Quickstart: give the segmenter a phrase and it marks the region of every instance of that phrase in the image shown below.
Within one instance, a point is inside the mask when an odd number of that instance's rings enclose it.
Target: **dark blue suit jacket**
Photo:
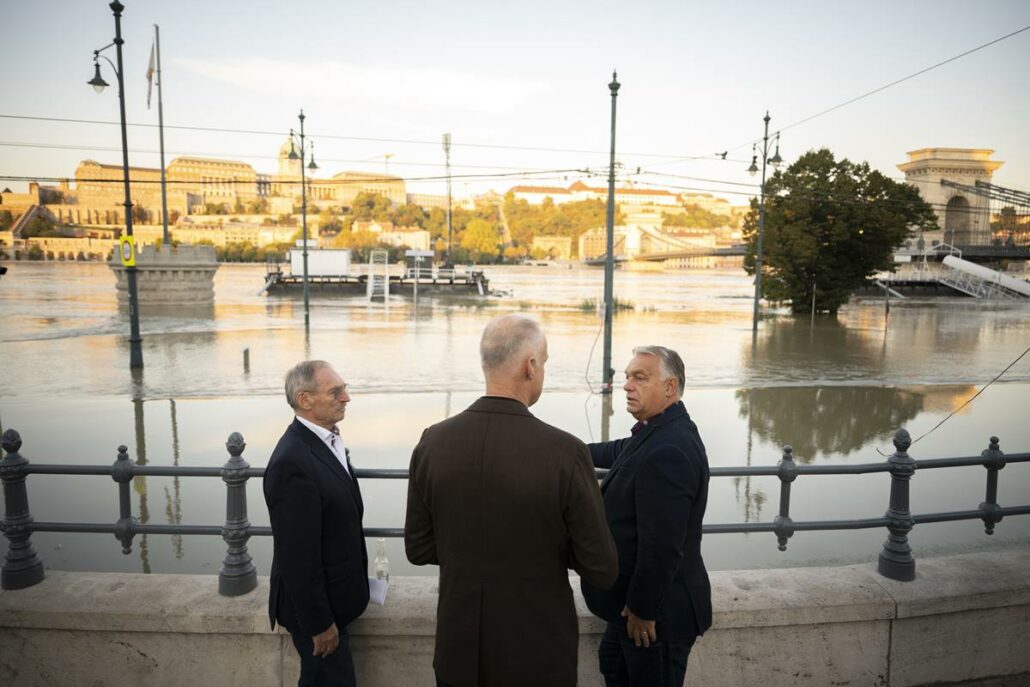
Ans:
[[[601,486],[606,515],[617,548],[620,574],[613,588],[604,591],[582,581],[582,591],[590,611],[608,622],[626,625],[620,611],[626,606],[643,619],[657,621],[656,632],[659,639],[688,639],[702,634],[710,627],[712,615],[710,583],[700,551],[702,522],[707,502],[709,468],[704,445],[682,402],[678,402],[651,420],[642,430],[630,438],[588,445],[595,467],[611,469]]]
[[[367,554],[362,528],[363,504],[356,478],[349,475],[326,444],[296,418],[279,441],[268,463],[263,483],[273,533],[274,549],[270,583],[269,614],[273,629],[276,622],[294,633],[311,637],[325,631],[334,621],[340,630],[362,614],[368,603]]]

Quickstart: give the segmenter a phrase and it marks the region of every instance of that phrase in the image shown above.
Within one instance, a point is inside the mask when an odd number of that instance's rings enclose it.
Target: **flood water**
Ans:
[[[533,413],[587,441],[626,435],[633,422],[617,389],[608,421],[599,388],[602,348],[596,303],[603,292],[601,269],[487,267],[492,286],[511,296],[477,300],[392,300],[389,308],[357,298],[311,297],[311,327],[306,332],[300,297],[259,295],[264,266],[223,264],[216,275],[216,305],[196,312],[141,310],[145,371],[135,380],[128,370],[127,317],[116,308],[113,276],[105,265],[19,262],[0,281],[0,425],[22,433],[22,454],[35,463],[110,464],[122,443],[138,463],[216,466],[226,462],[226,436],[239,430],[248,442],[243,458],[261,467],[292,416],[280,390],[283,372],[307,356],[330,360],[349,383],[354,397],[341,428],[356,467],[404,468],[423,428],[467,407],[482,391],[477,339],[488,319],[515,309],[538,317],[548,334],[550,356],[544,394]],[[701,430],[712,466],[775,465],[786,442],[804,464],[876,463],[892,451],[891,435],[900,426],[921,437],[1030,347],[1030,303],[1004,304],[952,299],[892,301],[888,318],[882,300],[854,301],[835,318],[794,318],[781,311],[769,311],[752,346],[750,278],[738,270],[655,273],[616,272],[615,294],[635,307],[615,316],[612,365],[621,370],[635,345],[658,343],[678,349],[687,365],[686,405]],[[46,566],[57,569],[216,573],[225,554],[218,537],[137,536],[131,555],[124,556],[112,535],[36,533],[32,539]],[[915,459],[979,454],[995,434],[1006,452],[1030,452],[1030,354],[973,402],[911,448]],[[820,565],[876,560],[885,531],[799,532],[781,553],[772,534],[706,536],[705,560],[712,570]],[[134,516],[151,523],[220,524],[225,518],[225,490],[220,478],[135,478],[132,491]],[[887,507],[889,475],[801,478],[793,485],[791,515],[796,521],[881,516]],[[32,516],[38,521],[112,522],[118,518],[117,488],[111,478],[32,475],[27,479]],[[988,538],[980,521],[919,525],[910,535],[915,557],[1030,544],[1030,516],[1005,519]],[[779,486],[777,478],[712,478],[706,523],[767,522],[776,514]],[[917,472],[911,484],[914,513],[972,509],[984,499],[985,469],[971,468]],[[405,480],[364,480],[368,527],[403,526]],[[1009,465],[1000,475],[999,501],[1003,506],[1030,503],[1030,465]],[[259,526],[268,522],[258,479],[248,485],[249,520]],[[392,574],[436,573],[407,565],[400,540],[387,542]],[[250,547],[260,574],[269,573],[270,539],[256,536]],[[243,349],[251,351],[249,372],[243,367]]]

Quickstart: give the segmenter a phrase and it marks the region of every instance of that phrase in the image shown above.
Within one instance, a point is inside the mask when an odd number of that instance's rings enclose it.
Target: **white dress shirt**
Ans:
[[[337,458],[349,476],[350,472],[346,457],[346,450],[342,440],[342,436],[313,423],[301,417],[297,416],[295,418],[308,428],[327,445],[330,450]]]

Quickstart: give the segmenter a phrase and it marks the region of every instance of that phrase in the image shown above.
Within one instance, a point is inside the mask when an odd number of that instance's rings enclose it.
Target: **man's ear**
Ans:
[[[524,372],[527,379],[531,379],[536,375],[537,362],[535,356],[531,356],[527,357],[524,364]]]

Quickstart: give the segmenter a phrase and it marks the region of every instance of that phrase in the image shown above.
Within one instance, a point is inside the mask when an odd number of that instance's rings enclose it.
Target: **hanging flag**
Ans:
[[[146,77],[148,82],[147,99],[147,106],[149,110],[150,108],[151,94],[153,82],[153,76],[155,72],[155,46],[152,42],[152,44],[148,68],[146,73]]]

